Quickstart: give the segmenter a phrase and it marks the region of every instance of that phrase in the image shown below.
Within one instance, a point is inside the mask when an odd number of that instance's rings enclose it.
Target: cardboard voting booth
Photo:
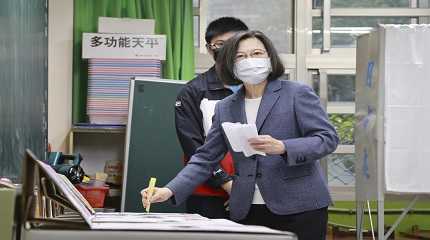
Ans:
[[[430,150],[428,137],[430,133],[430,95],[428,91],[430,87],[430,44],[430,25],[380,25],[376,31],[358,38],[357,55],[356,98],[356,125],[355,130],[356,170],[356,199],[360,202],[378,200],[378,226],[383,226],[383,202],[386,194],[430,194],[430,187],[428,176],[430,169]],[[417,198],[406,208],[406,211],[412,207]],[[357,220],[358,225],[362,219]],[[383,234],[382,230],[377,234]],[[377,239],[382,239],[382,235]]]

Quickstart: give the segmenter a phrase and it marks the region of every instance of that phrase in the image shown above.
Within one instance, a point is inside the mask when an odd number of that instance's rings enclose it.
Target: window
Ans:
[[[194,46],[195,48],[199,48],[200,42],[200,35],[199,28],[200,16],[193,16],[193,23],[194,39]]]
[[[327,157],[328,186],[333,187],[343,187],[347,186],[350,187],[354,186],[355,182],[355,170],[354,172],[355,154],[332,154]]]
[[[362,34],[368,33],[373,28],[378,26],[378,24],[409,24],[413,22],[417,18],[401,17],[331,17],[331,26],[330,30],[331,34],[331,46],[334,48],[355,48],[356,44],[356,37]],[[322,48],[322,43],[323,39],[322,30],[323,22],[321,17],[314,17],[312,23],[313,27],[312,36],[312,48]]]
[[[197,7],[198,8],[200,4],[200,1],[198,0],[193,0],[193,7]]]
[[[331,113],[333,114],[329,114],[329,119],[336,129],[337,132],[340,140],[339,144],[344,145],[353,145],[354,143],[354,131],[355,119],[354,114],[339,114]]]
[[[264,7],[261,0],[234,0],[236,1],[227,0],[207,1],[207,23],[224,16],[233,16],[239,18],[245,22],[251,30],[259,30],[266,34],[274,43],[275,46],[279,53],[292,53],[292,35],[293,7],[292,0],[268,0],[264,1]]]
[[[331,2],[332,8],[397,8],[406,8],[410,6],[409,0],[382,0],[384,1],[378,0],[362,0],[358,1],[354,0],[332,0]]]
[[[328,84],[327,88],[328,102],[355,102],[355,75],[328,75]],[[313,79],[313,87],[316,93],[319,95],[319,88],[320,82],[317,74]]]
[[[360,1],[354,0],[331,0],[331,8],[407,8],[411,7],[413,1],[409,0],[358,0]],[[322,6],[323,0],[313,0],[313,8],[321,8]],[[416,1],[418,6],[416,7],[428,7],[428,0],[420,1]]]
[[[193,0],[193,8],[194,12],[193,21],[194,45],[195,48],[199,48],[200,42],[200,17],[199,12],[200,4],[200,0]]]

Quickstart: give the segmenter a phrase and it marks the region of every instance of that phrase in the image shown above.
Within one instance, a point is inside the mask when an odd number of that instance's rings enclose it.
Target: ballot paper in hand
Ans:
[[[248,141],[249,138],[256,137],[258,136],[258,132],[255,124],[245,124],[237,123],[225,122],[221,124],[225,133],[232,148],[236,152],[243,152],[246,157],[253,156],[251,155],[257,154],[265,156],[266,154],[263,152],[253,149],[250,145]]]

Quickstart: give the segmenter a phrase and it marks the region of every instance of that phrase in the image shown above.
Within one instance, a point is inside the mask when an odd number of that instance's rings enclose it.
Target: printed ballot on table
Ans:
[[[258,132],[255,124],[247,124],[237,123],[225,122],[221,124],[225,133],[232,148],[236,152],[243,152],[246,157],[253,156],[251,155],[257,154],[265,156],[266,154],[263,152],[253,149],[250,145],[248,141],[249,138],[256,137],[258,136]]]
[[[262,226],[243,225],[224,219],[209,219],[197,214],[175,213],[151,213],[129,212],[96,212],[70,181],[63,175],[59,174],[47,164],[37,159],[31,151],[27,150],[24,163],[25,175],[23,190],[24,206],[32,206],[25,209],[24,218],[25,225],[29,228],[37,228],[40,226],[50,226],[59,228],[63,226],[85,226],[85,229],[102,230],[125,230],[170,231],[211,232],[240,233],[271,234],[286,235],[291,233],[270,229]],[[60,207],[68,211],[68,213],[56,215],[53,217],[37,217],[38,210],[34,207],[37,201],[34,189],[41,189],[40,194],[46,199],[56,203]],[[43,206],[42,210],[46,216],[50,210]],[[151,185],[155,186],[155,182],[153,179]]]

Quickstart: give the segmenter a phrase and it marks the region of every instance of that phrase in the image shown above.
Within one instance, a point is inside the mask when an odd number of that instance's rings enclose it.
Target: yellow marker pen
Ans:
[[[148,203],[145,210],[146,210],[147,213],[149,213],[151,200],[154,190],[156,182],[156,178],[151,177],[149,182],[147,194],[148,194]]]

